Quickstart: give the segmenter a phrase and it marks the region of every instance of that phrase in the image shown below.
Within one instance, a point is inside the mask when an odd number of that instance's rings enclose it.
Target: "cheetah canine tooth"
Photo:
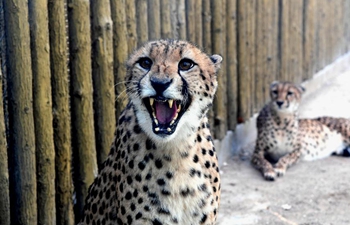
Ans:
[[[170,108],[172,108],[173,105],[173,101],[175,100],[171,99],[169,101],[168,99],[169,107]]]
[[[149,98],[150,104],[152,107],[154,103],[154,98]]]

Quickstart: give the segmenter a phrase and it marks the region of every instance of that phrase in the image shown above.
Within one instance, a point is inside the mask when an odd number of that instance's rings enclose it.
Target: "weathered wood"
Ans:
[[[236,5],[237,7],[237,0],[228,0],[226,4],[226,39],[227,45],[226,43],[227,49],[226,59],[227,68],[226,72],[227,76],[227,107],[228,129],[233,130],[235,129],[237,122],[237,105],[238,107],[237,98],[238,91],[237,88],[237,76],[238,74],[237,67],[237,10]]]
[[[316,15],[317,9],[317,1],[315,0],[305,0],[304,3],[304,21],[303,44],[303,73],[302,77],[304,81],[305,80],[311,78],[316,71],[316,66],[315,68],[316,60],[316,31],[317,13]]]
[[[148,23],[150,24],[148,34],[150,40],[154,40],[159,39],[161,35],[160,16],[160,0],[148,0]]]
[[[252,114],[252,108],[254,105],[254,83],[255,61],[255,22],[256,18],[255,15],[256,1],[252,0],[238,0],[238,62],[239,60],[238,69],[239,74],[238,79],[238,122],[243,122],[247,120]]]
[[[202,0],[196,0],[194,1],[195,13],[195,36],[196,36],[195,40],[195,44],[201,48],[203,48],[203,30],[202,8]]]
[[[34,0],[29,2],[29,9],[31,44],[32,54],[31,54],[33,74],[33,87],[35,132],[36,144],[37,188],[38,220],[38,224],[56,224],[55,188],[55,154],[53,136],[53,127],[51,87],[50,59],[48,17],[47,0]]]
[[[172,38],[177,39],[179,39],[178,28],[178,24],[177,7],[177,1],[173,0],[174,1],[170,1],[170,14],[171,30],[171,34]]]
[[[186,15],[186,23],[187,40],[191,42],[195,43],[196,38],[195,27],[196,22],[195,19],[195,10],[196,12],[195,0],[186,0],[185,3],[186,11],[185,9]]]
[[[289,81],[299,83],[301,82],[302,70],[302,38],[303,4],[303,0],[297,0],[293,1],[282,1],[281,6],[282,19],[281,24],[281,44],[280,42],[281,50],[281,80]]]
[[[137,38],[138,41],[137,46],[140,46],[145,43],[148,39],[148,19],[147,0],[136,0],[136,4],[137,28],[138,33]],[[113,9],[112,7],[112,11],[118,9]]]
[[[6,134],[5,117],[3,107],[3,101],[0,101],[0,194],[0,216],[1,214],[0,220],[0,224],[5,225],[10,225],[10,204],[9,179],[8,162],[7,145]],[[0,68],[0,99],[4,99],[2,98],[3,88],[2,90],[3,76]]]
[[[327,33],[326,8],[326,1],[328,0],[318,0],[317,3],[318,7],[317,16],[317,41],[316,39],[317,47],[317,67],[316,72],[320,70],[326,65],[326,61],[327,39]]]
[[[177,27],[178,39],[187,40],[187,36],[186,25],[187,24],[186,17],[186,13],[185,0],[176,0],[177,12]]]
[[[124,63],[127,59],[128,55],[128,50],[127,37],[128,37],[126,24],[125,5],[125,0],[111,0],[111,5],[112,19],[114,23],[113,30],[114,42],[113,40],[114,58],[114,78],[115,82],[116,108],[116,118],[119,118],[120,114],[125,107],[127,103],[127,97],[124,84],[125,80],[126,71]]]
[[[92,56],[94,59],[92,63],[92,73],[94,85],[94,104],[95,126],[97,157],[99,168],[101,168],[102,164],[108,156],[114,135],[116,121],[115,114],[115,97],[114,86],[113,63],[113,23],[111,17],[110,1],[108,0],[91,1],[92,13]]]
[[[50,51],[51,64],[53,115],[54,138],[54,142],[56,154],[56,158],[55,162],[56,166],[56,215],[58,225],[71,225],[75,224],[74,219],[73,202],[72,198],[73,192],[73,182],[71,170],[72,157],[71,138],[71,120],[70,105],[68,65],[67,66],[68,59],[67,55],[68,51],[67,34],[66,7],[64,1],[49,0],[48,4],[49,16]]]
[[[68,6],[70,46],[71,64],[71,91],[72,97],[71,101],[73,132],[73,149],[75,160],[75,172],[77,176],[75,180],[76,194],[76,221],[79,221],[83,208],[85,199],[88,193],[88,189],[98,172],[97,166],[95,137],[94,128],[92,75],[91,66],[91,47],[90,24],[90,6],[88,1],[82,0],[70,1]]]
[[[203,35],[202,39],[203,41],[203,48],[207,54],[212,54],[212,48],[211,50],[212,44],[211,26],[212,20],[211,5],[211,1],[203,1],[202,8],[203,12],[203,16],[202,20],[203,24],[202,23]],[[208,112],[207,115],[211,129],[212,128],[214,127],[214,112],[213,107],[211,107]]]
[[[172,38],[171,32],[172,34],[171,19],[171,1],[169,0],[161,0],[160,3],[161,22],[161,38],[166,39]]]
[[[33,98],[31,56],[30,49],[30,36],[28,18],[28,5],[26,1],[18,0],[4,0],[4,9],[6,21],[8,67],[9,109],[9,115],[11,131],[9,144],[11,149],[9,152],[11,203],[11,224],[37,224],[37,195],[36,172],[35,143],[35,136],[33,110]]]
[[[126,3],[126,9],[125,7],[126,13],[126,18],[128,37],[128,54],[132,53],[136,48],[137,46],[137,36],[136,23],[137,25],[136,16],[135,0],[127,0]]]
[[[227,101],[226,88],[227,80],[225,70],[226,63],[223,60],[222,66],[223,70],[218,71],[218,87],[214,101],[214,130],[215,138],[222,138],[225,136],[227,128]],[[217,1],[211,0],[212,14],[212,25],[211,23],[212,31],[212,51],[213,53],[222,55],[225,61],[225,50],[226,52],[225,43],[225,23],[219,23],[216,21],[225,21],[226,17],[225,16],[226,11],[225,8],[225,2],[227,1],[221,0]]]
[[[344,10],[343,16],[344,15],[343,19],[344,27],[343,25],[345,42],[344,47],[344,53],[350,51],[350,2],[349,0],[345,0],[345,3],[343,8]]]
[[[277,79],[278,71],[277,72],[279,62],[278,55],[278,33],[278,0],[263,0],[261,1],[257,1],[256,26],[256,55],[255,78],[255,105],[254,112],[257,113],[270,98],[269,95],[269,86],[271,82]]]

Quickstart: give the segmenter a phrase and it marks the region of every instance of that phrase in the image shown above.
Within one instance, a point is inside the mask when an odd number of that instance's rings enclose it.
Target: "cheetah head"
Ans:
[[[189,135],[195,131],[199,125],[201,119],[206,113],[212,102],[217,86],[216,73],[221,64],[222,57],[218,55],[209,56],[204,53],[193,45],[184,41],[164,40],[148,42],[133,53],[127,62],[126,86],[129,99],[133,104],[138,122],[143,130],[154,140],[160,142],[166,142],[171,140],[178,136]]]
[[[305,90],[302,86],[293,84],[294,83],[287,82],[283,82],[275,81],[271,83],[270,88],[270,95],[273,109],[276,111],[284,113],[292,113],[296,112],[299,106],[301,99],[302,95]]]

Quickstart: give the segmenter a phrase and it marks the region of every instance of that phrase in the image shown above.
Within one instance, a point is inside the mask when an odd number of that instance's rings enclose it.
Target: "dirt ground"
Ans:
[[[248,140],[234,156],[227,157],[221,168],[222,190],[221,203],[217,225],[235,225],[266,224],[277,225],[281,224],[326,225],[343,225],[350,224],[350,158],[334,156],[319,161],[301,162],[288,170],[285,176],[274,182],[265,181],[259,172],[252,167],[249,162],[249,154],[252,150],[254,143]],[[305,97],[300,107],[300,116],[308,118],[325,115],[350,118],[350,69],[325,82],[322,87]]]

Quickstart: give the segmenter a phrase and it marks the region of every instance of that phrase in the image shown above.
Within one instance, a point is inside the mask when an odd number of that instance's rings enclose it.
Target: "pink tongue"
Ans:
[[[155,110],[156,116],[160,124],[166,124],[171,122],[176,114],[177,111],[177,107],[175,101],[173,104],[172,108],[169,108],[169,106],[168,102],[163,102],[155,101]]]

